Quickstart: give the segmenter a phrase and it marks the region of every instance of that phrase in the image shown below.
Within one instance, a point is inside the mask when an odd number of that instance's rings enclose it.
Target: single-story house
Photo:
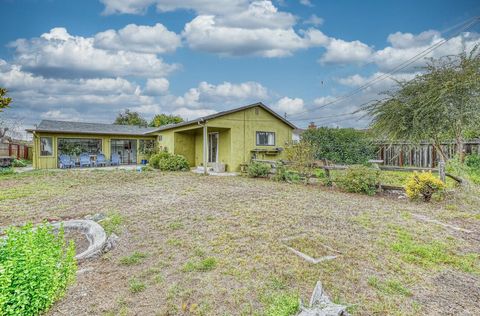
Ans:
[[[33,168],[57,168],[59,164],[59,155],[66,154],[75,157],[82,152],[88,152],[94,160],[95,154],[102,153],[108,158],[115,152],[119,155],[123,164],[137,164],[146,158],[146,153],[155,146],[162,150],[185,156],[191,166],[200,166],[214,164],[224,164],[227,171],[239,171],[242,164],[249,162],[252,158],[274,160],[284,157],[284,149],[286,144],[292,141],[294,125],[283,117],[260,102],[199,118],[191,121],[168,125],[157,128],[144,128],[136,126],[44,120],[35,128],[26,130],[33,134],[34,149],[33,154]]]

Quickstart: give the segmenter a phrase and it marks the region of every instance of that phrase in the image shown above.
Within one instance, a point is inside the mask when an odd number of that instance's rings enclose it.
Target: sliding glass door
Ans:
[[[111,154],[118,154],[120,158],[120,162],[123,164],[137,164],[137,140],[123,139],[111,139]]]

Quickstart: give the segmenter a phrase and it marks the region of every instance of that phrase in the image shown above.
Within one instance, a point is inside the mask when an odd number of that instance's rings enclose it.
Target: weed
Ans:
[[[113,233],[119,234],[120,228],[124,221],[124,219],[122,215],[116,212],[114,212],[109,214],[107,218],[102,221],[101,220],[101,224],[104,229],[108,235],[112,234]]]
[[[368,284],[374,288],[385,294],[396,295],[411,296],[412,294],[410,290],[402,285],[402,283],[397,280],[389,279],[388,279],[384,281],[379,280],[376,276],[372,276],[368,278]]]
[[[168,228],[172,230],[178,230],[183,228],[185,226],[179,221],[176,221],[169,223]]]
[[[143,258],[144,260],[147,256],[147,254],[135,251],[132,255],[123,257],[120,259],[120,263],[123,265],[135,265],[143,262]]]
[[[201,272],[205,272],[210,271],[216,268],[217,264],[217,263],[216,259],[212,257],[208,257],[199,261],[189,261],[184,265],[183,270],[185,272],[194,272],[192,271]]]
[[[144,291],[146,288],[146,284],[141,281],[135,278],[132,278],[129,282],[129,291],[132,293],[138,293]]]
[[[287,293],[280,293],[267,297],[266,302],[266,307],[264,311],[264,316],[289,316],[294,315],[300,310],[300,305],[299,298],[297,294]]]

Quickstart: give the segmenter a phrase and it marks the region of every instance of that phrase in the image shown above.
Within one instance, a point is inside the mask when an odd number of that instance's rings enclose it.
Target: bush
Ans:
[[[43,225],[33,228],[32,223],[20,228],[9,228],[6,232],[6,239],[0,243],[0,315],[37,315],[45,311],[58,299],[65,294],[67,286],[75,281],[76,273],[75,248],[72,241],[67,247],[62,228],[57,235],[53,233],[51,226]]]
[[[0,176],[3,175],[9,175],[15,173],[14,169],[10,167],[0,167]]]
[[[472,154],[465,157],[465,165],[473,171],[476,172],[480,172],[480,155],[476,154]]]
[[[259,162],[252,162],[248,167],[247,172],[249,177],[255,178],[258,177],[267,177],[272,167],[268,164]]]
[[[187,160],[184,156],[175,154],[171,154],[165,151],[159,153],[154,155],[150,159],[150,165],[155,168],[164,171],[184,171],[189,169],[189,165]]]
[[[22,160],[14,159],[12,165],[14,167],[25,167],[28,165]]]
[[[363,193],[369,195],[374,195],[376,192],[376,188],[379,182],[380,176],[380,172],[379,170],[360,165],[355,165],[347,169],[344,175],[340,176],[337,181],[337,184],[344,190],[348,192],[357,193]]]
[[[430,172],[425,172],[417,173],[419,172],[414,172],[407,182],[405,187],[407,196],[412,200],[420,198],[422,196],[424,201],[429,202],[433,194],[438,192],[444,190],[445,184],[441,180],[436,177]]]
[[[285,165],[281,164],[278,164],[275,175],[274,174],[273,180],[278,181],[283,181],[291,183],[296,183],[300,181],[300,175],[295,171],[287,169]]]

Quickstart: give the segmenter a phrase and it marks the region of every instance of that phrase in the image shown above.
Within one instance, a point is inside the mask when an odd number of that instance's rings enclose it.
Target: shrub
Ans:
[[[189,169],[189,165],[187,160],[184,156],[175,154],[171,154],[165,151],[159,153],[154,155],[150,159],[150,165],[155,168],[164,171],[184,171]]]
[[[363,193],[369,195],[374,195],[376,192],[376,188],[379,182],[380,174],[379,170],[360,165],[354,165],[346,170],[345,175],[338,177],[337,183],[342,189],[348,192],[357,193]]]
[[[466,166],[470,168],[475,171],[480,172],[480,155],[476,154],[472,154],[467,156],[466,155],[465,162]]]
[[[267,177],[271,169],[271,166],[265,163],[257,162],[252,162],[248,167],[247,172],[249,177],[255,178],[258,177]]]
[[[445,184],[441,180],[436,177],[430,172],[425,172],[417,173],[419,172],[414,172],[407,182],[405,187],[407,196],[412,200],[417,199],[421,196],[423,197],[424,201],[428,202],[431,198],[434,193],[444,190]]]
[[[278,181],[283,181],[291,183],[296,183],[300,181],[300,175],[295,171],[287,169],[285,165],[281,164],[279,164],[276,169],[276,172],[273,178],[273,180]]]
[[[6,229],[6,241],[0,242],[0,315],[37,315],[45,311],[58,299],[65,294],[67,286],[75,281],[76,273],[75,248],[72,241],[67,247],[64,237],[63,228],[55,235],[50,225],[42,225],[33,229],[32,223],[23,227]]]
[[[22,160],[14,159],[12,165],[14,167],[25,167],[28,165]]]
[[[0,167],[0,176],[3,175],[9,175],[15,173],[14,169],[10,167]]]

